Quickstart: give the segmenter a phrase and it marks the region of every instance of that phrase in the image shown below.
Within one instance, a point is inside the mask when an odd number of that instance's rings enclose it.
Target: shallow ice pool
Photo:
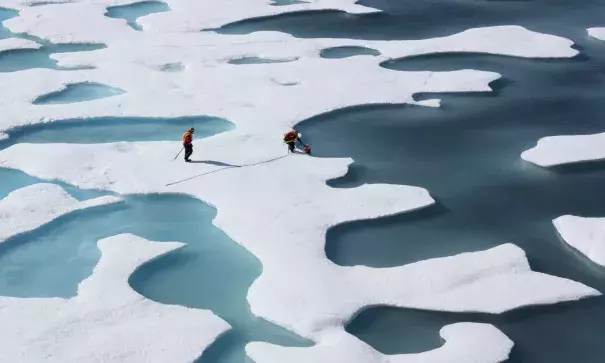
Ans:
[[[6,132],[10,138],[0,142],[0,147],[4,148],[17,143],[102,143],[126,141],[162,141],[179,140],[184,132],[191,127],[195,127],[195,139],[207,137],[233,129],[234,125],[229,121],[219,118],[204,116],[192,117],[166,118],[125,117],[113,117],[63,120],[42,124],[38,124],[17,128]]]

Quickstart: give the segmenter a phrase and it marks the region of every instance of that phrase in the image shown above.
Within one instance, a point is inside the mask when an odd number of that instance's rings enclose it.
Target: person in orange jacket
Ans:
[[[195,129],[191,128],[185,132],[182,139],[184,150],[185,148],[185,160],[186,162],[190,162],[190,157],[193,153],[193,146],[192,142],[193,140],[193,136]]]

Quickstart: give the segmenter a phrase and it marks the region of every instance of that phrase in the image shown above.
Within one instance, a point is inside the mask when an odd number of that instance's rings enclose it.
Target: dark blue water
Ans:
[[[284,6],[297,4],[301,4],[308,3],[308,1],[292,0],[274,0],[271,4],[271,5],[276,6]]]
[[[530,29],[565,36],[574,33],[585,33],[585,28],[603,25],[602,12],[603,0],[589,0],[578,3],[565,0],[522,0],[516,1],[494,0],[436,0],[414,1],[378,0],[361,0],[357,4],[369,6],[384,11],[380,13],[360,14],[349,14],[339,11],[309,11],[278,15],[235,22],[222,27],[219,32],[231,34],[242,34],[267,30],[281,31],[303,38],[348,38],[386,40],[420,39],[445,36],[460,32],[470,28],[500,25],[522,25]]]
[[[66,88],[60,91],[47,94],[39,97],[32,102],[35,104],[65,104],[81,102],[110,97],[126,93],[123,90],[101,84],[88,82],[67,85]]]
[[[275,59],[255,57],[245,57],[243,58],[233,59],[228,61],[228,63],[236,65],[257,64],[279,63],[283,63],[295,61],[298,58],[286,59]]]
[[[137,22],[138,18],[155,13],[166,12],[171,10],[169,6],[166,3],[157,1],[142,1],[131,4],[115,6],[107,8],[106,16],[111,18],[122,19],[126,20],[128,25],[134,29],[139,31],[143,29]]]
[[[328,59],[340,59],[349,57],[362,55],[377,56],[381,54],[380,52],[374,49],[362,47],[354,46],[342,46],[340,47],[335,47],[323,49],[320,53],[320,57]]]

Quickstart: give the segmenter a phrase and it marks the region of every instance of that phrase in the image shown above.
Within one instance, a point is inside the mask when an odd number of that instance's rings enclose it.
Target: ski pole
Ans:
[[[176,159],[184,149],[184,145],[182,149],[181,147],[181,149],[178,154],[177,154],[173,160],[177,160]]]

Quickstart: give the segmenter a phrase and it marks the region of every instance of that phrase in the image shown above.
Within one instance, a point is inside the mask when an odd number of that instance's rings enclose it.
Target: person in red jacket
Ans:
[[[295,147],[296,141],[300,139],[300,135],[296,130],[292,130],[290,131],[284,135],[284,141],[288,146],[289,151],[293,153],[295,149]]]
[[[190,162],[190,157],[193,153],[193,147],[192,143],[193,139],[193,135],[195,130],[194,128],[191,128],[185,132],[182,139],[183,142],[183,146],[185,150],[185,160],[186,162]]]
[[[311,153],[311,148],[303,143],[301,139],[301,134],[296,131],[294,129],[285,134],[283,139],[284,141],[288,146],[289,152],[294,153],[297,140],[302,146],[304,146],[304,149],[303,149],[305,153],[310,155]]]

